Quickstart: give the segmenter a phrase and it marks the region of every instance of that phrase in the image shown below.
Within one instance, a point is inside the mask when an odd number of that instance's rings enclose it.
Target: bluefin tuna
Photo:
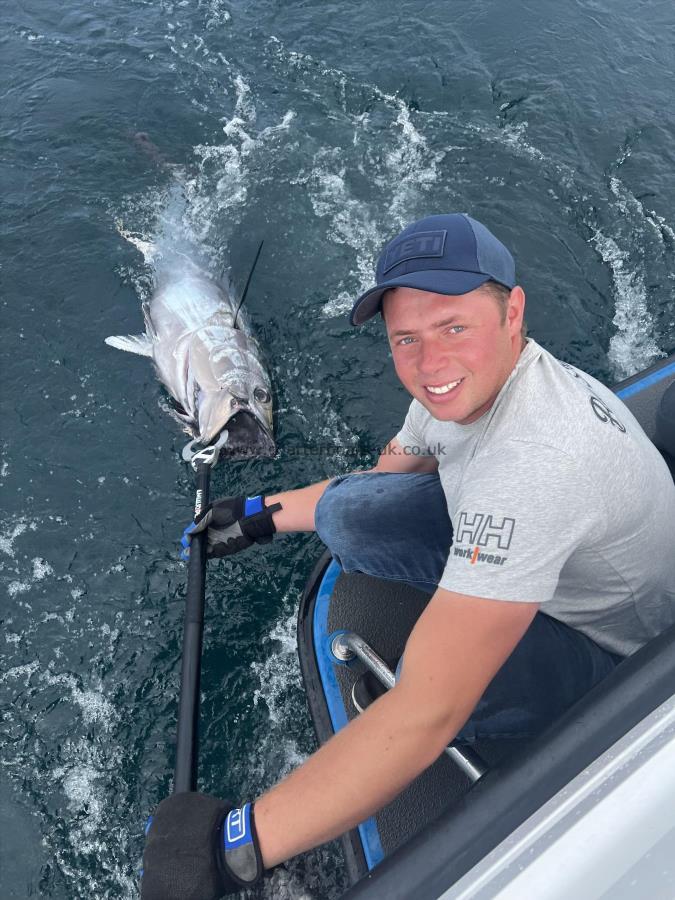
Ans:
[[[199,264],[181,254],[175,259],[165,259],[155,268],[155,288],[150,300],[142,304],[146,330],[143,334],[111,336],[104,340],[109,346],[150,358],[153,362],[158,376],[170,395],[172,412],[193,440],[185,450],[191,450],[193,443],[207,445],[217,442],[222,454],[234,458],[274,455],[272,404],[272,390],[260,347],[249,327],[244,311],[237,308],[228,279],[215,279]]]

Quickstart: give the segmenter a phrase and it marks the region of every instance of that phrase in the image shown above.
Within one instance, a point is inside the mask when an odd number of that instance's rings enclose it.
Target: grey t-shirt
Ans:
[[[449,590],[483,598],[542,603],[542,611],[582,632],[612,652],[628,655],[675,621],[675,485],[664,461],[624,402],[593,377],[555,358],[530,338],[491,409],[470,426],[436,420],[414,399],[397,439],[399,443],[436,456],[455,536],[439,586]]]

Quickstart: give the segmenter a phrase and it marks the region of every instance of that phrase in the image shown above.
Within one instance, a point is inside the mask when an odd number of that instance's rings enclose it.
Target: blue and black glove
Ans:
[[[184,531],[181,541],[182,548],[181,559],[185,560],[189,559],[189,548],[191,537],[196,533],[207,529],[207,557],[221,557],[233,554],[250,546],[254,543],[269,543],[276,531],[272,516],[274,512],[282,508],[278,502],[266,508],[264,495],[257,495],[253,497],[228,497],[217,500],[207,506]]]
[[[232,804],[204,794],[191,792],[172,795],[161,802],[146,826],[146,838],[141,885],[141,900],[216,900],[226,894],[235,893],[252,886],[262,879],[264,870],[255,827],[253,805],[249,803],[237,809]]]

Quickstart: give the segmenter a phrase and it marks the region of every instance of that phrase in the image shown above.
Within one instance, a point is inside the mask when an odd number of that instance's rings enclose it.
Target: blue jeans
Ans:
[[[338,477],[329,483],[317,506],[315,519],[317,533],[346,573],[358,572],[407,583],[429,594],[435,591],[443,572],[452,540],[452,528],[442,487],[436,474],[365,473]],[[602,648],[584,634],[539,611],[514,650],[490,684],[467,722],[455,738],[458,743],[472,743],[477,740],[533,737],[554,721],[570,706],[610,672],[622,658]]]

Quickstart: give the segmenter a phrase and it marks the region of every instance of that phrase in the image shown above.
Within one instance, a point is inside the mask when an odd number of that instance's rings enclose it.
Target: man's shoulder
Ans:
[[[611,390],[587,372],[557,358],[536,344],[537,354],[530,365],[525,368],[506,394],[485,436],[486,450],[493,441],[502,444],[511,438],[549,447],[591,466],[601,462],[605,454],[627,454],[632,457],[644,450],[648,440],[643,430],[628,408]]]

